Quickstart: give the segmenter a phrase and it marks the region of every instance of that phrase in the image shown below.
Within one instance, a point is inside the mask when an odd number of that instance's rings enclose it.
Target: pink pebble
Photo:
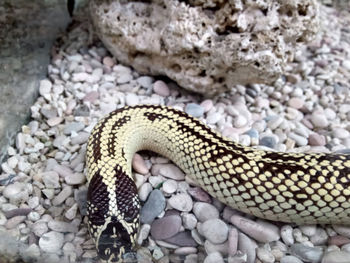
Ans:
[[[109,67],[113,67],[115,63],[114,62],[113,58],[112,58],[108,56],[107,56],[103,58],[103,63],[104,65]]]
[[[133,158],[132,164],[133,168],[137,173],[145,175],[146,174],[149,172],[149,169],[148,169],[144,160],[141,155],[140,155],[136,153]]]
[[[346,237],[338,235],[334,236],[333,236],[328,239],[328,244],[330,245],[334,245],[339,246],[339,247],[344,245],[350,243],[350,239]]]
[[[209,99],[205,100],[199,105],[203,107],[205,112],[207,112],[211,110],[213,106],[213,101]]]
[[[92,92],[87,93],[83,99],[83,101],[87,101],[92,102],[96,101],[99,97],[99,93],[95,91],[90,91]]]
[[[160,80],[156,81],[153,85],[153,89],[155,93],[161,96],[165,97],[170,95],[170,90],[166,83],[163,81]]]
[[[289,106],[295,109],[301,109],[304,105],[304,100],[300,98],[294,97],[290,99],[288,103]]]
[[[325,136],[315,133],[309,135],[308,140],[309,145],[314,146],[324,146],[326,144],[326,140]]]

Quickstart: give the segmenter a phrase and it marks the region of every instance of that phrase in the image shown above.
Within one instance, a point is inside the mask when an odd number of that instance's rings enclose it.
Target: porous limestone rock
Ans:
[[[165,75],[174,80],[181,86],[190,90],[208,95],[212,95],[229,90],[234,84],[261,83],[271,83],[282,73],[285,62],[292,57],[297,44],[311,40],[318,29],[318,10],[316,0],[243,0],[149,0],[145,1],[115,0],[91,0],[90,5],[90,11],[92,19],[98,34],[106,46],[116,57],[119,61],[132,66],[140,73],[146,74]]]

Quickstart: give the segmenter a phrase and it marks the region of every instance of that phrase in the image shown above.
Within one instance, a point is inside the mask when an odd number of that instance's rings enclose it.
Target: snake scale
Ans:
[[[87,149],[88,183],[88,219],[89,231],[95,242],[99,257],[106,262],[121,262],[131,254],[135,245],[139,224],[139,212],[140,204],[132,174],[132,160],[134,153],[140,150],[151,150],[170,159],[212,196],[235,209],[265,219],[300,224],[321,223],[350,224],[350,155],[342,154],[308,153],[287,153],[267,151],[241,145],[221,136],[198,120],[181,111],[169,107],[152,105],[137,105],[132,107],[126,107],[116,110],[100,120],[93,130],[89,139]]]

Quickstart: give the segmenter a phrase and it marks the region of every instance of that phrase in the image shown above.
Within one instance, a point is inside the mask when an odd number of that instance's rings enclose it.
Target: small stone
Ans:
[[[57,164],[53,166],[53,170],[58,173],[61,177],[72,176],[73,174],[73,173],[72,169],[66,166]]]
[[[281,258],[280,263],[304,263],[301,260],[296,257],[292,256],[285,256]]]
[[[315,235],[311,236],[310,239],[311,243],[315,245],[316,246],[324,245],[326,244],[328,239],[328,235],[326,231],[322,228],[317,228],[316,231]]]
[[[210,99],[209,99],[202,101],[202,103],[200,105],[202,108],[203,106],[204,112],[206,112],[210,111],[213,107],[213,101]]]
[[[194,247],[198,245],[192,237],[190,232],[188,231],[183,231],[181,232],[180,232],[171,237],[164,240],[165,241],[171,244],[184,247]]]
[[[70,220],[73,220],[76,216],[78,208],[78,204],[76,203],[68,209],[65,214],[65,217]]]
[[[85,127],[84,123],[80,122],[72,122],[70,123],[65,125],[65,127],[63,131],[63,132],[65,135],[69,135],[73,132],[77,132],[76,133],[84,129]]]
[[[164,177],[176,180],[184,180],[185,178],[185,176],[181,169],[180,169],[176,166],[172,164],[168,163],[169,164],[157,164],[153,165],[151,171],[152,175],[156,176],[160,175]]]
[[[115,63],[113,58],[109,56],[107,56],[103,58],[102,62],[105,66],[110,67],[110,68],[114,66]]]
[[[321,248],[318,248],[310,247],[300,244],[293,244],[290,248],[292,254],[296,256],[300,259],[307,262],[320,262],[322,258],[323,252]]]
[[[312,124],[316,126],[317,127],[322,128],[326,128],[329,124],[329,122],[324,114],[319,112],[314,112],[311,116],[311,120]]]
[[[289,138],[295,141],[298,146],[304,146],[308,144],[308,139],[295,133],[291,132],[290,132],[288,136],[289,136]]]
[[[205,240],[204,245],[205,250],[207,254],[209,254],[215,252],[219,252],[223,255],[228,255],[228,243],[227,241],[223,243],[219,244],[215,244],[209,241],[210,240]],[[199,244],[201,244],[200,242]],[[197,242],[198,244],[198,241]]]
[[[158,219],[153,222],[151,226],[151,230],[150,232],[153,238],[156,239],[160,239],[160,240],[169,238],[173,236],[179,232],[181,227],[181,217],[177,215],[171,215],[173,216],[169,216]]]
[[[333,225],[333,228],[338,234],[343,236],[346,237],[350,238],[350,226],[338,225]]]
[[[188,255],[192,254],[197,253],[197,249],[194,247],[181,247],[176,249],[175,248],[174,254],[179,255]]]
[[[281,229],[281,237],[284,243],[289,246],[293,244],[294,244],[293,229],[290,225],[283,225]]]
[[[144,183],[140,188],[138,192],[140,200],[142,201],[146,201],[149,195],[152,191],[153,189],[151,184],[147,182],[148,183]]]
[[[224,260],[222,256],[219,252],[214,252],[210,254],[205,258],[204,263],[224,263]]]
[[[334,236],[329,237],[328,241],[328,245],[335,245],[339,247],[340,247],[346,244],[350,243],[350,239],[349,238],[338,235]]]
[[[6,224],[5,222],[5,227],[8,229],[12,229],[16,227],[19,224],[23,222],[26,218],[26,216],[16,216],[14,217],[13,217],[7,220]]]
[[[326,252],[323,257],[321,263],[348,263],[350,258],[350,253],[346,251],[329,251],[331,252]]]
[[[6,211],[5,210],[5,215],[7,219],[9,219],[13,217],[20,216],[26,216],[33,210],[30,208],[15,208],[17,209],[13,209]]]
[[[275,137],[273,136],[265,136],[261,138],[259,142],[260,145],[268,147],[274,149],[276,146],[277,142]]]
[[[163,81],[159,80],[155,82],[154,81],[153,88],[154,92],[159,95],[165,97],[169,96],[170,94],[170,90],[166,83]]]
[[[51,220],[53,221],[49,221],[48,224],[49,229],[53,230],[53,231],[65,233],[65,232],[69,232],[76,233],[78,232],[78,228],[77,226],[70,223],[65,222],[61,221]]]
[[[63,118],[61,117],[53,117],[47,120],[47,124],[51,127],[53,127],[59,124],[63,121]]]
[[[44,79],[40,81],[39,92],[41,96],[44,96],[50,94],[52,86],[52,84],[49,79]]]
[[[228,241],[228,254],[233,256],[234,255],[237,253],[238,241],[238,232],[236,228],[232,228],[229,230]]]
[[[85,175],[82,173],[74,173],[72,174],[64,177],[65,181],[68,185],[79,185],[85,183],[86,179]]]
[[[275,262],[275,258],[272,254],[271,252],[266,249],[262,247],[258,247],[257,250],[257,257],[264,263],[273,263]]]
[[[191,211],[193,206],[193,202],[191,198],[188,194],[184,193],[180,193],[171,197],[168,201],[168,204],[175,209],[179,210],[180,211],[187,212]]]
[[[204,114],[204,108],[201,106],[197,104],[193,103],[190,103],[186,105],[185,110],[186,113],[196,118],[199,118],[203,116]]]
[[[300,98],[296,97],[291,98],[288,102],[288,105],[293,108],[296,109],[301,109],[304,105],[304,100]]]
[[[309,135],[308,140],[309,145],[314,146],[324,146],[326,144],[326,140],[325,136],[315,133],[313,133]]]
[[[247,258],[246,263],[254,263],[256,259],[256,248],[258,247],[255,241],[254,241],[244,234],[243,233],[239,233],[238,240],[238,250],[246,254],[247,256]]]
[[[149,171],[149,170],[144,160],[141,155],[140,155],[136,153],[133,158],[132,165],[133,169],[138,173],[144,175],[148,173]]]
[[[210,219],[219,218],[219,212],[216,207],[210,204],[203,202],[196,202],[193,207],[193,213],[195,214],[199,221],[204,222]]]
[[[208,124],[214,125],[215,124],[221,119],[222,115],[221,113],[217,112],[211,112],[213,113],[209,113],[206,119]]]
[[[143,224],[140,228],[138,236],[137,243],[140,245],[142,245],[143,241],[146,240],[150,232],[151,226],[148,224]]]
[[[183,215],[182,218],[183,225],[185,229],[193,230],[196,227],[197,223],[197,218],[192,214],[187,214],[187,213]]]
[[[153,81],[154,81],[152,77],[146,76],[142,76],[138,78],[137,79],[136,81],[144,88],[148,88],[152,86]]]
[[[33,232],[36,236],[40,237],[45,233],[48,231],[47,223],[42,221],[41,219],[40,221],[36,221],[31,227],[31,228]]]
[[[58,173],[54,171],[48,171],[41,174],[42,178],[42,179],[44,183],[47,188],[60,188],[59,177]]]
[[[215,244],[219,244],[224,242],[227,240],[228,234],[228,227],[225,222],[219,219],[209,219],[202,224],[200,228],[200,231],[206,239]]]
[[[126,105],[130,106],[134,106],[138,104],[139,102],[139,98],[136,94],[132,93],[128,93],[126,96],[125,101],[126,99]]]
[[[37,244],[32,244],[29,246],[21,252],[22,257],[24,262],[35,262],[40,256],[40,250]]]
[[[81,215],[84,216],[87,214],[87,206],[86,202],[87,198],[87,189],[85,188],[81,188],[83,189],[76,189],[74,192],[74,198],[78,205],[79,209]]]
[[[49,232],[44,234],[40,237],[39,241],[39,245],[41,249],[45,252],[50,253],[57,253],[57,251],[59,251],[63,245],[64,240],[64,236],[62,233],[54,232],[56,231],[51,231]]]
[[[65,186],[60,193],[56,196],[54,198],[52,201],[52,204],[55,206],[57,206],[63,203],[72,193],[72,187],[70,186]]]
[[[141,223],[145,223],[149,224],[153,222],[154,218],[156,218],[160,213],[164,211],[166,204],[165,198],[164,197],[161,191],[157,189],[156,189],[151,192],[146,202],[141,209],[140,218]]]
[[[268,223],[264,221],[254,221],[243,217],[238,215],[233,215],[231,218],[231,223],[237,227],[239,229],[250,236],[251,237],[256,240],[263,243],[267,243],[278,240],[280,238],[279,231],[278,227],[270,223]]]
[[[350,132],[343,128],[337,128],[333,130],[333,135],[335,138],[344,139],[349,138],[350,136]]]
[[[98,101],[99,95],[100,94],[96,91],[92,91],[88,93],[83,97],[83,101],[86,102],[94,103],[97,99]]]
[[[315,235],[316,233],[316,229],[317,229],[316,225],[301,225],[303,226],[299,226],[299,228],[303,234],[309,237]]]
[[[27,201],[29,197],[28,189],[26,184],[21,182],[15,182],[12,184],[10,184],[5,187],[2,192],[2,195],[10,200],[11,203],[14,204],[18,203],[22,201]]]
[[[0,210],[0,226],[5,225],[5,224],[7,221],[7,219],[4,213]]]
[[[177,189],[177,182],[174,180],[168,179],[170,180],[167,180],[163,183],[162,188],[164,192],[165,193],[170,194],[174,193]]]
[[[206,192],[202,189],[198,187],[192,187],[194,188],[189,188],[187,191],[192,197],[198,201],[209,203],[211,203],[211,198],[207,192]]]
[[[34,211],[33,211],[29,213],[27,217],[28,217],[28,219],[34,222],[38,221],[40,218],[40,214],[38,212]]]

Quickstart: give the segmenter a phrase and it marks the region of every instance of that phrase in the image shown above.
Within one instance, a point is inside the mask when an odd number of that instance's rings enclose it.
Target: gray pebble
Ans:
[[[42,179],[47,189],[48,188],[60,188],[59,177],[58,173],[54,171],[48,171],[41,174],[42,178]]]
[[[224,263],[224,260],[222,256],[219,252],[214,252],[210,254],[205,258],[204,263]]]
[[[289,255],[287,256],[285,256],[281,258],[280,263],[304,263],[301,260],[296,257]]]
[[[182,219],[184,228],[187,229],[191,230],[195,228],[197,224],[197,217],[196,219],[195,215],[188,213],[186,213],[182,215]]]
[[[72,187],[70,186],[65,186],[61,192],[56,196],[54,198],[52,201],[52,204],[55,206],[57,206],[63,203],[72,193]]]
[[[275,137],[271,136],[265,136],[261,138],[259,142],[260,145],[268,147],[274,149],[276,146],[277,142]]]
[[[249,237],[242,233],[239,233],[238,238],[238,248],[239,250],[247,255],[247,259],[246,263],[254,263],[256,258],[256,251],[257,245],[255,241],[249,238]]]
[[[76,133],[84,129],[85,127],[84,123],[80,122],[73,122],[68,124],[67,124],[64,129],[63,132],[65,135],[69,135],[73,132],[77,132]]]
[[[270,251],[269,251],[263,247],[258,247],[256,253],[257,253],[257,257],[264,263],[273,263],[275,262],[275,258]]]
[[[166,239],[172,237],[177,234],[180,230],[181,226],[181,217],[177,215],[173,215],[171,216],[167,216],[156,220],[152,223],[150,232],[153,238],[161,240]]]
[[[201,106],[197,104],[193,103],[188,103],[185,108],[185,112],[190,115],[194,117],[199,118],[203,116],[204,114],[204,108]]]
[[[146,202],[141,209],[140,217],[141,223],[145,223],[149,224],[165,209],[166,203],[165,199],[161,191],[156,189],[151,192]]]
[[[296,256],[300,259],[307,262],[320,262],[323,254],[323,252],[321,248],[314,247],[310,247],[300,244],[293,244],[290,249],[292,254]]]
[[[190,232],[188,231],[183,231],[181,232],[180,232],[171,237],[164,240],[165,241],[171,244],[184,247],[195,247],[198,245],[192,237]]]
[[[174,195],[168,199],[168,204],[175,209],[176,209],[183,212],[187,212],[191,211],[193,206],[193,202],[190,196],[186,193],[180,193],[176,195]]]
[[[39,245],[41,249],[45,252],[52,253],[57,253],[57,251],[59,251],[63,245],[64,241],[64,236],[62,233],[54,232],[56,231],[51,231],[49,232],[44,234],[40,237],[39,241]]]
[[[214,218],[216,219],[210,219],[204,222],[200,227],[200,231],[206,239],[215,244],[219,244],[224,242],[227,240],[228,236],[228,227],[224,221]]]
[[[210,204],[203,202],[196,202],[193,207],[193,212],[199,221],[204,222],[210,219],[219,218],[219,212],[216,207]]]

